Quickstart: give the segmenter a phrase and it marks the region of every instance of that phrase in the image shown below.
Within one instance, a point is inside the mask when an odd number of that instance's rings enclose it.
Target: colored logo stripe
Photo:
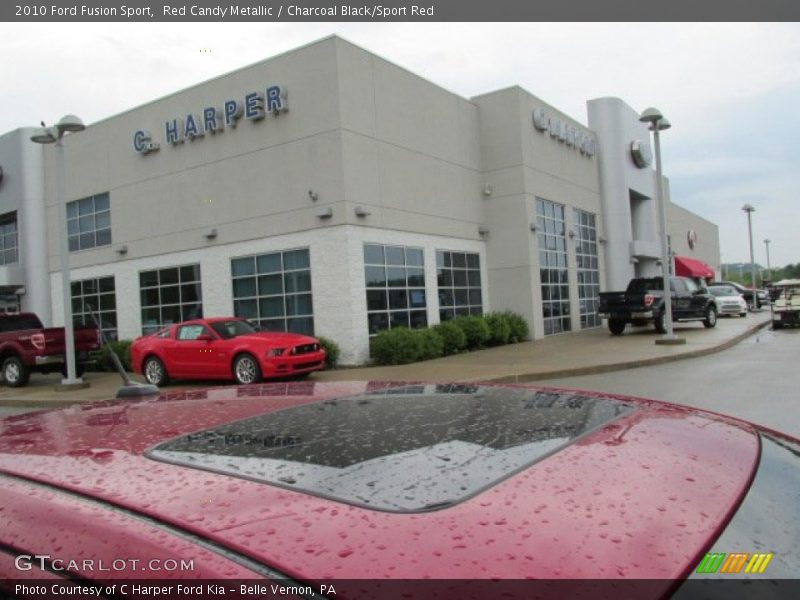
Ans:
[[[745,573],[763,573],[771,559],[773,557],[772,553],[767,554],[759,553],[755,553],[752,557],[745,570]]]
[[[732,574],[738,574],[742,572],[742,568],[747,564],[744,569],[744,573],[756,574],[764,572],[773,555],[772,553],[755,553],[751,555],[750,553],[707,553],[696,569],[696,573],[709,574],[719,573]]]

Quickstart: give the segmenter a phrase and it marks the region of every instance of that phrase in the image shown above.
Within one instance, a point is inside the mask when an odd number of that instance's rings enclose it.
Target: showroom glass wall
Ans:
[[[540,198],[536,198],[536,229],[538,244],[543,317],[545,335],[570,331],[570,304],[567,255],[565,213],[565,206]]]
[[[573,231],[575,232],[574,245],[577,267],[576,272],[578,287],[578,292],[580,323],[582,329],[601,326],[601,320],[598,314],[598,309],[600,289],[600,277],[597,246],[596,214],[573,208]]]

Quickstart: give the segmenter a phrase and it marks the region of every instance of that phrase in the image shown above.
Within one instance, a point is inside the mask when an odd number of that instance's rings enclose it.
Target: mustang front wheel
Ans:
[[[261,370],[257,361],[251,354],[240,354],[234,362],[233,369],[234,378],[238,384],[248,384],[257,383],[261,378]]]

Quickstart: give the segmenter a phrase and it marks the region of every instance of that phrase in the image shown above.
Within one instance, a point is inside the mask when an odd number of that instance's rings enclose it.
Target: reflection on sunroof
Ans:
[[[492,485],[577,439],[580,435],[634,410],[622,402],[571,394],[502,387],[427,384],[402,387],[289,408],[183,436],[161,444],[148,452],[150,458],[263,482],[379,510],[410,512],[437,509],[457,503]]]

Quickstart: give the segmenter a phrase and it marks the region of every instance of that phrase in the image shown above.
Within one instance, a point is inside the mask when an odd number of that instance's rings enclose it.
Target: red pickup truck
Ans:
[[[65,328],[44,328],[38,317],[32,313],[17,313],[0,315],[0,372],[6,384],[12,387],[18,387],[26,385],[32,372],[47,373],[59,371],[66,375],[65,342]],[[76,326],[74,332],[76,359],[76,374],[82,374],[90,353],[100,348],[101,339],[99,330],[93,326]]]

